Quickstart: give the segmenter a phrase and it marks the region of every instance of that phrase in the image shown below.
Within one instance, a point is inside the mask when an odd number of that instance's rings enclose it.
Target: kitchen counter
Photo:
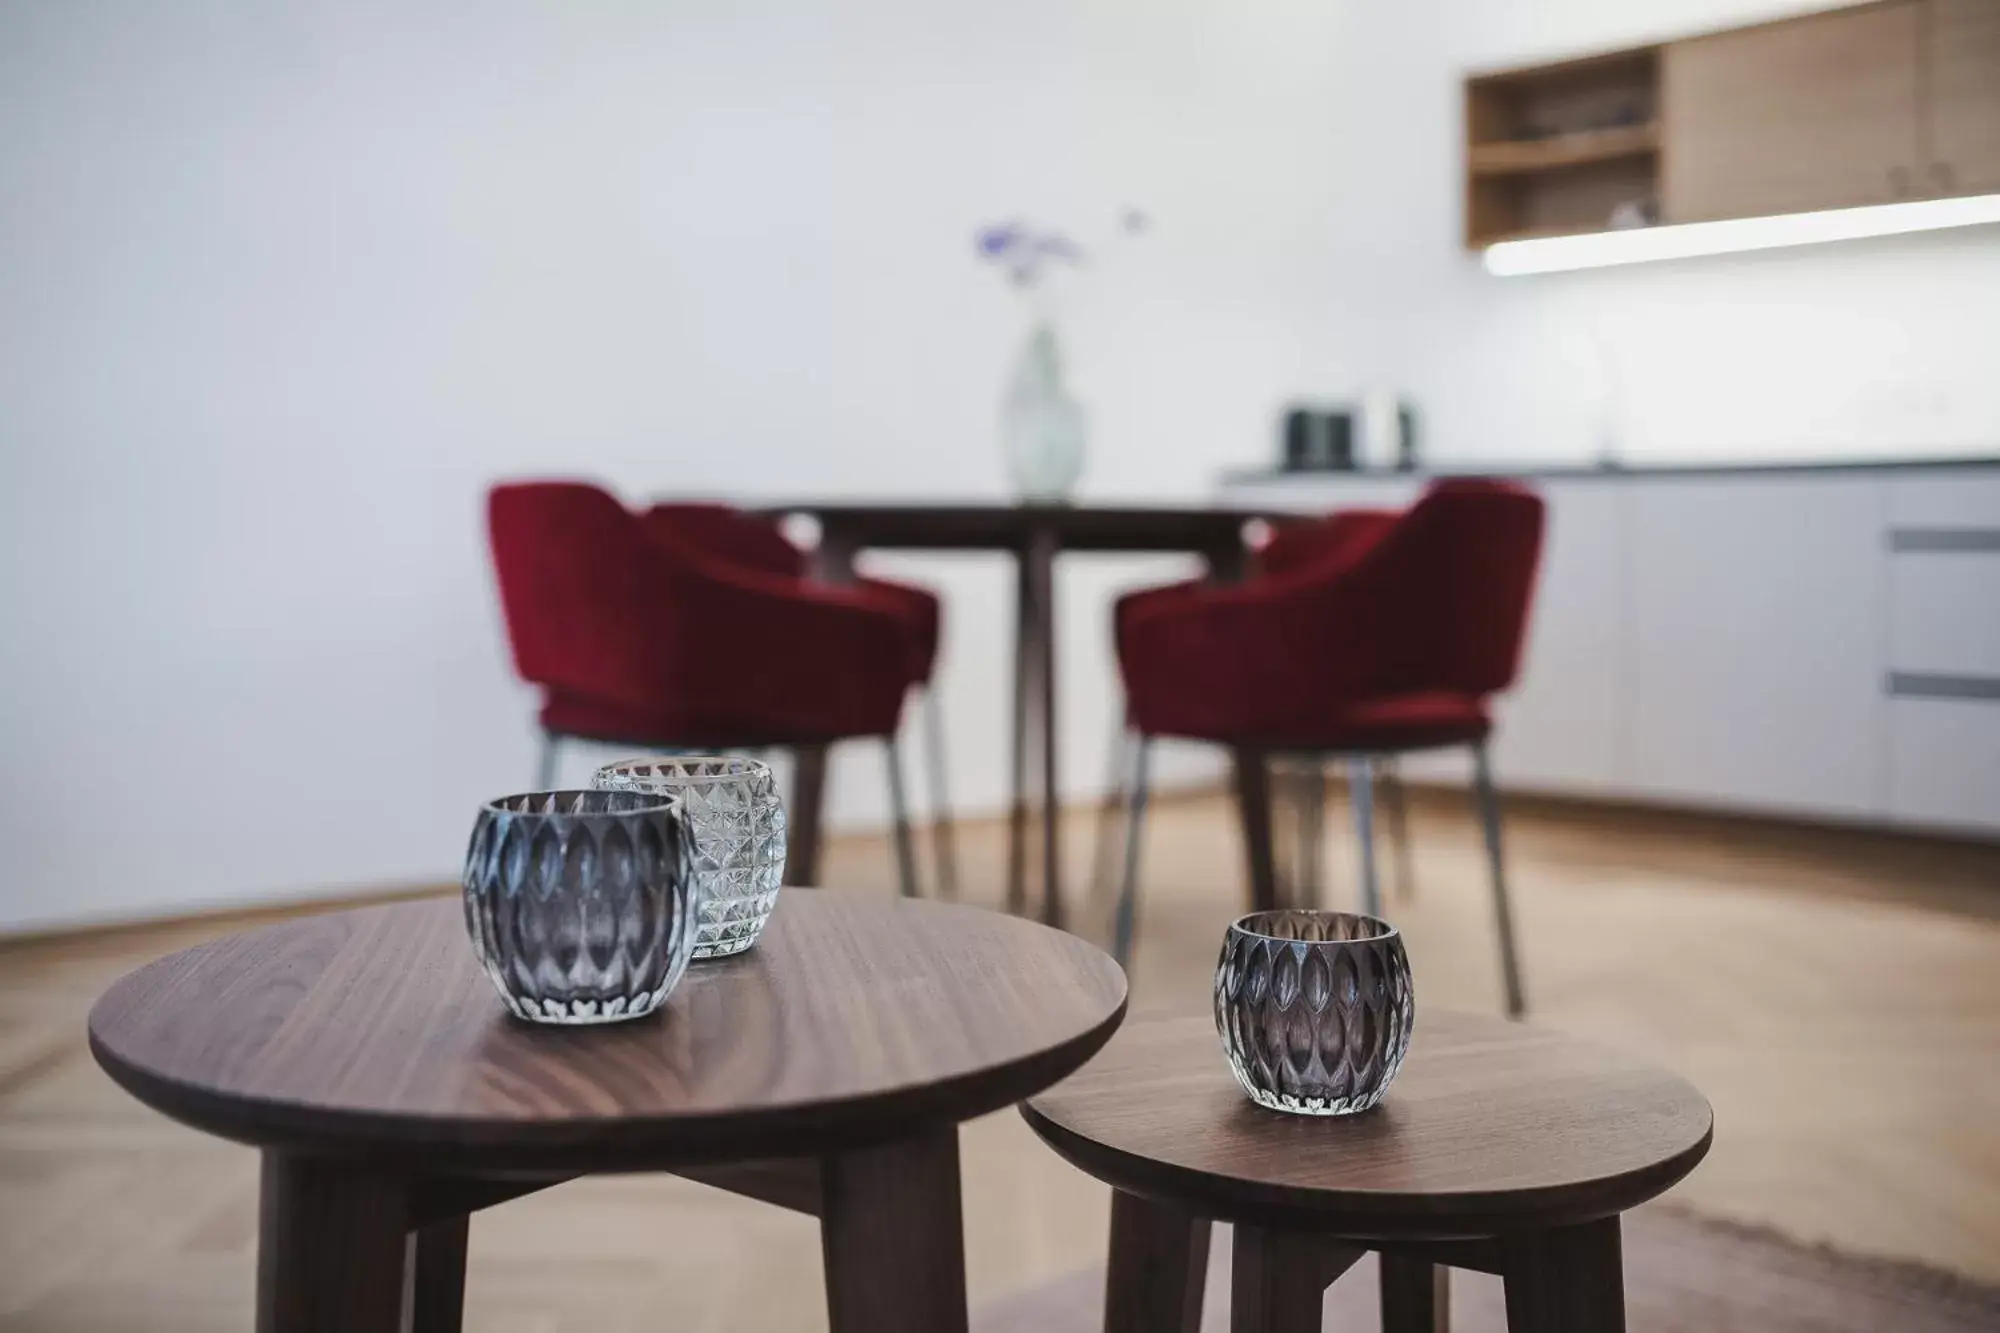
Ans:
[[[1222,474],[1224,486],[1294,481],[1378,480],[1470,476],[1546,479],[1602,479],[1755,475],[1764,474],[1827,474],[2000,468],[2000,452],[1991,456],[1931,457],[1926,458],[1728,462],[1724,461],[1652,462],[1615,465],[1538,463],[1420,468],[1414,471],[1371,469],[1296,471],[1272,467],[1232,469]]]

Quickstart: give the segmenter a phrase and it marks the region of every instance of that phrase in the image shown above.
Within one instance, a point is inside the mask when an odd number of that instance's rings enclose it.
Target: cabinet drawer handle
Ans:
[[[1948,192],[1955,189],[1955,175],[1949,163],[1940,161],[1931,164],[1930,172],[1933,183],[1938,190]]]

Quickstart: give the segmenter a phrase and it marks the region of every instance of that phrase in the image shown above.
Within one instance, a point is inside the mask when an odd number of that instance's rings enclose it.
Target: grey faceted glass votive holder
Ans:
[[[1331,1117],[1365,1111],[1379,1102],[1404,1061],[1413,1027],[1414,1002],[1408,959],[1396,928],[1376,918],[1336,912],[1286,910],[1245,915],[1228,929],[1215,975],[1213,997],[1216,1024],[1231,1071],[1252,1099],[1269,1110]]]
[[[521,1019],[542,1023],[595,1024],[638,1018],[658,1008],[679,980],[692,956],[699,910],[699,883],[682,819],[669,801],[639,793],[572,790],[530,793],[502,798],[482,807],[468,849],[462,883],[467,925],[476,955],[510,1009]]]
[[[702,886],[702,908],[694,956],[697,960],[725,957],[751,949],[777,904],[785,869],[787,820],[774,775],[768,765],[751,758],[735,756],[673,756],[619,762],[599,768],[592,779],[594,788],[648,793],[674,801],[692,838],[695,873]]]

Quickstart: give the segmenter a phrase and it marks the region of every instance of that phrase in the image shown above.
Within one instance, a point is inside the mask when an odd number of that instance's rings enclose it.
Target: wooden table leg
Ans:
[[[793,752],[793,790],[787,810],[787,850],[784,882],[788,885],[816,884],[823,812],[827,749],[825,745],[797,746]]]
[[[1113,1196],[1104,1324],[1104,1333],[1196,1333],[1200,1323],[1210,1242],[1211,1222],[1176,1207],[1117,1191]]]
[[[1381,1323],[1383,1333],[1449,1333],[1449,1268],[1404,1255],[1383,1253],[1379,1256]]]
[[[1207,565],[1208,576],[1212,581],[1228,583],[1240,582],[1246,576],[1248,563],[1248,552],[1239,533],[1234,541],[1206,549],[1202,553]]]
[[[1239,748],[1233,751],[1235,786],[1248,861],[1252,910],[1272,910],[1280,906],[1273,842],[1269,768],[1267,757],[1254,750]],[[1211,581],[1230,583],[1240,582],[1247,574],[1248,554],[1239,532],[1234,540],[1203,551]]]
[[[1034,607],[1035,590],[1027,551],[1016,551],[1016,609],[1008,852],[1005,905],[1007,912],[1018,915],[1026,911],[1026,865],[1027,794],[1026,790],[1028,715],[1031,699],[1030,682],[1040,654],[1034,640],[1037,622]]]
[[[818,864],[823,816],[827,746],[796,746],[793,751],[793,789],[786,813],[788,822],[787,853],[784,881],[786,885],[812,885],[818,883]],[[856,548],[846,535],[823,528],[812,558],[812,578],[832,585],[847,585],[856,582]]]
[[[258,1333],[397,1333],[403,1314],[405,1249],[411,1196],[404,1180],[350,1163],[265,1152],[262,1162],[257,1297]]]
[[[1064,907],[1060,878],[1060,836],[1061,801],[1059,777],[1057,664],[1055,647],[1057,614],[1054,578],[1056,539],[1053,530],[1040,529],[1030,537],[1029,562],[1035,589],[1034,607],[1038,622],[1039,669],[1042,773],[1043,875],[1042,922],[1059,929],[1064,927]]]
[[[908,1141],[826,1157],[822,1163],[821,1228],[830,1333],[965,1333],[968,1321],[957,1134],[955,1126],[947,1126]]]
[[[1619,1218],[1615,1217],[1506,1239],[1502,1246],[1506,1308],[1510,1333],[1624,1333],[1624,1318]]]
[[[1298,843],[1297,865],[1289,877],[1291,905],[1311,909],[1324,907],[1324,815],[1327,787],[1322,761],[1316,758],[1299,760],[1294,776]]]
[[[1320,1333],[1324,1292],[1328,1285],[1366,1252],[1362,1249],[1315,1235],[1237,1224],[1233,1233],[1230,1333]]]
[[[1268,757],[1261,751],[1239,747],[1232,752],[1240,820],[1247,856],[1250,883],[1251,911],[1274,910],[1281,906],[1273,850],[1272,819]]]
[[[460,1333],[462,1325],[469,1215],[434,1222],[409,1233],[408,1256],[411,1293],[408,1333]]]
[[[1406,792],[1397,758],[1392,756],[1383,760],[1379,766],[1380,780],[1377,785],[1389,827],[1390,841],[1395,845],[1397,898],[1405,902],[1414,902],[1415,890],[1413,856],[1409,833]]]

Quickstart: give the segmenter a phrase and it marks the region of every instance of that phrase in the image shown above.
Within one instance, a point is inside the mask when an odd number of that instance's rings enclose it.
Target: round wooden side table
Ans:
[[[742,956],[693,966],[662,1010],[639,1021],[599,1027],[538,1027],[511,1018],[473,958],[458,902],[431,900],[311,917],[215,941],[156,961],[115,983],[89,1017],[91,1049],[109,1074],[140,1100],[192,1126],[263,1149],[257,1326],[266,1333],[376,1333],[405,1326],[427,1333],[459,1327],[469,1213],[583,1173],[671,1171],[821,1218],[829,1323],[836,1333],[964,1330],[967,1321],[956,1125],[1047,1088],[1096,1053],[1123,1019],[1126,980],[1107,955],[1057,930],[974,908],[788,889],[757,948]]]
[[[1318,1330],[1324,1289],[1368,1250],[1379,1251],[1385,1333],[1431,1333],[1445,1328],[1444,1269],[1456,1266],[1502,1275],[1511,1333],[1613,1333],[1624,1328],[1619,1215],[1678,1182],[1706,1154],[1713,1133],[1710,1107],[1698,1091],[1680,1078],[1604,1048],[1546,1029],[1450,1012],[1420,1011],[1408,1059],[1384,1101],[1370,1113],[1327,1119],[1277,1114],[1254,1105],[1234,1083],[1209,1016],[1136,1017],[1078,1074],[1026,1103],[1024,1114],[1037,1133],[1068,1161],[1114,1187],[1105,1333],[1194,1329],[1199,1320],[1210,1221],[1234,1224],[1230,1325],[1236,1333]]]

